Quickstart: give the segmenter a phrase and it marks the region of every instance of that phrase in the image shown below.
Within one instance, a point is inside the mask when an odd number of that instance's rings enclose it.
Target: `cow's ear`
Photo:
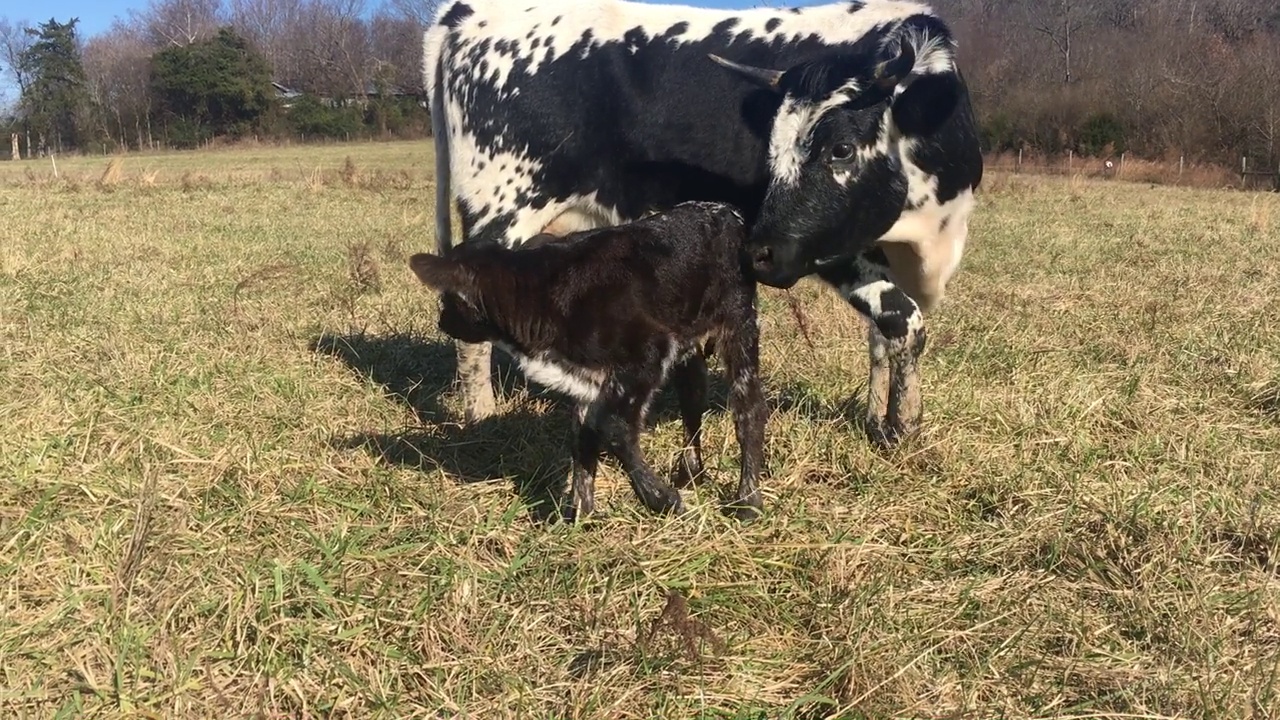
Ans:
[[[759,86],[776,92],[779,91],[779,85],[784,72],[782,71],[757,67],[734,62],[713,54],[707,56],[713,61],[736,74],[749,80]]]
[[[893,100],[892,115],[895,126],[906,135],[931,135],[951,116],[959,103],[961,92],[960,80],[956,72],[913,74],[917,56],[915,48],[907,37],[903,36],[895,43],[890,43],[884,53],[889,56],[877,64],[873,75],[875,84],[884,92],[891,93],[901,86],[902,90]]]
[[[437,292],[464,292],[469,289],[471,276],[469,271],[454,260],[432,254],[418,253],[410,257],[409,264],[411,269],[421,282]]]
[[[962,91],[960,78],[955,72],[939,74],[928,74],[915,77],[893,102],[891,111],[894,124],[905,135],[928,136],[937,131],[955,112],[960,102]]]

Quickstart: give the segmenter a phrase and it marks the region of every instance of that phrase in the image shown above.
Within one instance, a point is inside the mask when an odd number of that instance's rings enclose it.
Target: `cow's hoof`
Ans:
[[[916,434],[916,426],[904,427],[904,424],[868,420],[865,426],[865,431],[870,443],[878,449],[886,451],[894,449],[904,441]]]
[[[492,398],[485,400],[476,401],[468,404],[464,413],[464,419],[468,425],[479,423],[495,415],[496,413],[496,401]]]

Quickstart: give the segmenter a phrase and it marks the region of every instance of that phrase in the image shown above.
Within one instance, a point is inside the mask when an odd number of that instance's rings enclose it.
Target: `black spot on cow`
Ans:
[[[865,3],[860,0],[854,0],[849,3],[848,10],[849,13],[855,13],[861,10],[865,7]]]
[[[942,218],[939,225],[939,233],[945,232],[949,225],[950,221],[950,216]]]
[[[648,36],[640,26],[629,30],[624,35],[624,40],[628,45],[638,46],[646,44],[648,40]]]
[[[772,18],[766,24],[764,29],[768,32],[774,32],[781,23],[781,19],[777,18]]]
[[[794,7],[788,9],[790,13],[798,15],[802,12],[801,8],[799,8]]]
[[[531,50],[536,50],[540,47],[542,40],[541,38],[534,38],[531,43]]]
[[[451,29],[457,27],[467,18],[474,14],[473,8],[463,3],[453,5],[447,14],[440,19],[440,24]]]
[[[553,20],[551,24],[553,26],[557,25],[561,20],[563,16],[556,16]]]
[[[526,34],[525,39],[528,40],[533,40],[535,36],[536,32],[536,28],[531,30]]]
[[[488,23],[487,21],[480,21],[478,24],[479,27],[483,28],[487,27]]]
[[[668,28],[664,34],[669,37],[676,37],[682,35],[688,31],[689,25],[688,21],[682,21],[674,24],[669,28]]]
[[[739,18],[731,17],[716,24],[713,28],[713,33],[718,34],[731,32],[733,28],[739,24]]]

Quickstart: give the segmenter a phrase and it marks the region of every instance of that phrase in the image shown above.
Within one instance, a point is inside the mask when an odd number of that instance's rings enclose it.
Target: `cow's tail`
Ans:
[[[444,37],[432,37],[433,33],[444,34],[448,29],[438,25],[427,31],[425,42],[428,51],[424,54],[427,65],[428,85],[430,89],[430,109],[432,133],[435,152],[435,180],[436,184],[435,203],[436,230],[439,255],[445,255],[452,247],[452,217],[450,135],[444,99],[444,75],[445,59],[443,55]]]

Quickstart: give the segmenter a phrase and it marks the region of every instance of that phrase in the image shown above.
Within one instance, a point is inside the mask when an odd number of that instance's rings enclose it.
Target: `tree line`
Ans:
[[[16,132],[26,156],[73,151],[95,152],[162,147],[193,147],[218,138],[268,137],[333,138],[421,136],[430,131],[421,80],[422,35],[439,0],[389,0],[371,10],[364,0],[152,0],[144,9],[119,19],[106,31],[85,39],[78,32],[76,18],[31,23],[0,19],[0,67],[19,93],[0,123],[5,138]]]
[[[21,93],[4,125],[27,140],[29,152],[192,146],[214,138],[253,135],[307,137],[420,136],[429,132],[421,79],[421,38],[439,0],[388,0],[371,11],[364,0],[152,0],[148,6],[92,38],[79,38],[74,20],[36,25],[0,20],[0,63]],[[1237,163],[1242,155],[1273,167],[1280,161],[1280,4],[1270,0],[932,0],[957,35],[986,150],[1109,155],[1127,151],[1138,156]]]
[[[1108,155],[1127,151],[1149,159],[1192,160],[1239,164],[1241,156],[1275,170],[1280,158],[1280,4],[1274,0],[932,0],[957,34],[963,68],[971,87],[987,150]]]

